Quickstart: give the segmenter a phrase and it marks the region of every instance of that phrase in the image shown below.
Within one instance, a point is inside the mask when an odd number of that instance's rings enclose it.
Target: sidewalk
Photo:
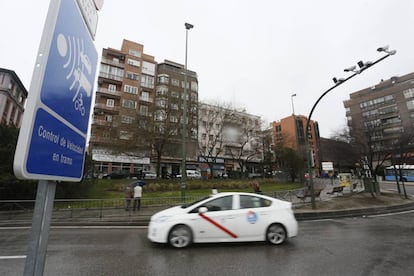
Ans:
[[[400,195],[395,192],[387,191],[381,191],[381,195],[373,198],[370,193],[362,192],[351,192],[346,190],[341,194],[329,194],[332,189],[332,185],[326,185],[322,191],[320,197],[316,198],[316,208],[312,209],[310,198],[306,198],[306,203],[297,198],[291,198],[297,220],[310,220],[336,218],[362,216],[414,210],[414,198],[405,199]],[[169,207],[164,205],[162,206],[143,206],[139,212],[127,211],[123,208],[109,208],[101,210],[97,209],[75,209],[55,210],[52,215],[52,219],[51,226],[57,226],[69,225],[78,226],[98,226],[102,225],[125,226],[147,226],[151,215],[160,210],[167,208]],[[31,211],[18,211],[16,212],[0,212],[0,227],[23,226],[31,226],[33,214]]]
[[[414,198],[410,196],[407,200],[397,193],[388,191],[381,191],[381,194],[373,198],[371,194],[366,192],[350,193],[342,195],[335,195],[330,198],[325,197],[321,200],[316,200],[316,210],[312,209],[311,204],[308,204],[296,207],[295,212],[296,218],[299,220],[310,220],[334,218],[364,216],[391,213],[414,210]]]

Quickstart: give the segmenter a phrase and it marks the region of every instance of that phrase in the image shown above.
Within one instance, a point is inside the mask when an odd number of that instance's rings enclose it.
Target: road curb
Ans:
[[[330,211],[301,212],[296,212],[295,216],[298,221],[312,220],[327,219],[341,218],[352,217],[360,217],[365,216],[376,215],[401,212],[414,210],[414,202],[405,204],[389,206],[355,209],[350,209]]]

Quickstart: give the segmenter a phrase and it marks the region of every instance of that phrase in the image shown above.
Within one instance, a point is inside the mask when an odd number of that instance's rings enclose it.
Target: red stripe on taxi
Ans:
[[[229,235],[234,238],[237,238],[237,235],[232,232],[226,228],[221,225],[210,218],[201,213],[198,214],[202,217],[202,218],[206,220],[215,226]]]

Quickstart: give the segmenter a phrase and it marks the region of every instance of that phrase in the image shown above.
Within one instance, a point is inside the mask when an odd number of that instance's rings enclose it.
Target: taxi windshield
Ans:
[[[196,200],[192,202],[187,203],[182,205],[181,208],[183,208],[183,209],[193,205],[197,203],[202,201],[211,197],[211,194],[210,196],[206,196]]]

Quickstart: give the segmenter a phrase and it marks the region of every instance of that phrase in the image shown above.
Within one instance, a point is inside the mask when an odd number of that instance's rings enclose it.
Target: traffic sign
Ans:
[[[322,170],[327,171],[332,171],[334,170],[333,166],[333,162],[322,162]]]
[[[87,24],[78,5],[88,1],[65,0],[51,1],[45,25],[26,106],[15,155],[14,170],[17,177],[25,179],[79,181],[82,177],[87,135],[98,56]]]

